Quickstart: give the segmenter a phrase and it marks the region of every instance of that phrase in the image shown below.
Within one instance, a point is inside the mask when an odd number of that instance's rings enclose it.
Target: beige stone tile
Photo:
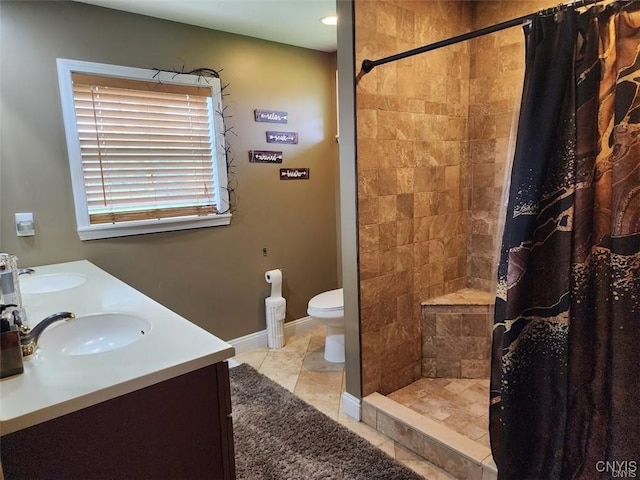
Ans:
[[[475,417],[486,417],[488,414],[488,410],[486,406],[481,404],[477,404],[475,403],[467,406],[467,408],[470,414],[471,415]]]
[[[386,250],[391,249],[396,247],[397,237],[397,232],[396,221],[390,221],[379,224],[379,250]]]
[[[293,393],[298,379],[298,373],[290,373],[290,372],[274,370],[270,371],[264,371],[260,370],[260,372],[272,380],[288,390]]]
[[[483,471],[482,466],[475,461],[471,461],[457,451],[455,443],[452,448],[441,449],[440,452],[441,456],[438,463],[443,469],[459,478],[463,478],[466,480],[481,480]]]
[[[411,409],[427,417],[440,422],[444,421],[452,415],[452,410],[444,406],[435,406],[430,404],[426,402],[420,402],[410,406]]]
[[[479,380],[475,380],[473,384],[470,388],[470,390],[474,391],[486,397],[489,395],[489,380],[487,379],[483,379]]]
[[[387,274],[391,274],[395,273],[397,269],[398,259],[397,248],[390,248],[379,252],[379,273],[382,275]]]
[[[338,420],[338,422],[371,443],[372,445],[377,446],[381,445],[389,441],[389,437],[388,437],[375,429],[364,423],[353,420]]]
[[[441,313],[436,315],[436,335],[446,337],[459,337],[460,333],[460,329],[462,316],[461,314],[445,314]]]
[[[471,388],[460,393],[460,396],[470,401],[470,402],[482,405],[486,405],[488,409],[489,398],[488,391],[485,395],[485,393],[475,391]]]
[[[414,189],[414,168],[400,168],[397,172],[397,179],[398,189],[399,193],[413,193]]]
[[[397,402],[405,406],[410,407],[416,403],[420,401],[416,391],[412,389],[403,388],[405,389],[396,390],[387,396]]]
[[[461,412],[456,411],[445,420],[443,422],[444,424],[453,429],[459,433],[464,434],[462,430],[468,425],[470,421],[470,417]]]
[[[286,351],[282,350],[272,351],[268,352],[261,365],[259,371],[263,373],[274,371],[292,374],[299,372],[302,366],[304,360],[305,354],[303,351]]]
[[[460,368],[460,360],[455,360],[447,358],[444,359],[438,358],[436,360],[436,375],[440,377],[459,377],[461,369]]]
[[[359,231],[359,241],[360,249],[362,252],[374,250],[378,248],[379,238],[379,225],[366,225],[360,226]]]
[[[378,197],[378,205],[379,223],[390,222],[394,221],[398,218],[397,215],[397,197],[394,193],[394,195],[389,195]]]
[[[493,472],[490,471],[483,468],[482,476],[482,480],[497,480],[497,473]]]
[[[413,219],[407,219],[405,220],[400,220],[396,222],[397,228],[397,245],[409,245],[413,243],[414,234],[413,225]]]
[[[393,440],[389,439],[387,439],[387,440],[380,444],[375,446],[381,450],[391,457],[396,459],[396,444]],[[359,432],[354,432],[357,433]]]
[[[323,394],[327,395],[334,394],[340,394],[342,386],[343,376],[343,372],[315,372],[302,370],[299,375],[297,384],[294,393],[302,397],[306,395],[315,394]]]
[[[359,171],[359,183],[358,188],[359,198],[363,198],[376,197],[378,194],[378,169],[364,169]]]
[[[491,448],[490,439],[490,437],[488,433],[476,440],[476,441],[489,449]]]
[[[311,352],[324,351],[326,326],[320,326],[319,330],[314,330],[311,335],[310,340],[308,347],[307,352]]]
[[[459,340],[461,352],[461,359],[468,360],[482,360],[489,361],[491,351],[490,338],[482,336],[484,337],[459,337]],[[486,374],[485,378],[488,378],[488,369],[484,371]]]
[[[304,370],[319,372],[344,372],[344,363],[335,363],[326,361],[324,357],[324,349],[321,350],[317,351],[307,352],[303,359],[302,368]]]
[[[377,409],[369,404],[364,399],[361,403],[361,414],[362,422],[376,429],[377,421]]]
[[[294,390],[294,393],[300,398],[311,405],[315,408],[323,413],[330,418],[337,421],[340,405],[340,394],[326,394],[300,393]]]
[[[497,480],[497,468],[492,456],[493,455],[489,455],[482,463],[483,473],[482,480]]]
[[[308,331],[304,333],[291,335],[285,338],[285,344],[282,348],[277,350],[279,352],[305,352],[308,348],[311,335]]]
[[[473,440],[478,441],[482,438],[487,434],[487,425],[481,427],[473,423],[468,423],[456,431],[464,435]]]
[[[244,352],[239,354],[231,358],[239,363],[244,363],[249,365],[259,371],[259,369],[268,353],[268,349],[257,349]]]
[[[363,280],[374,278],[380,275],[380,253],[377,249],[373,251],[369,251],[361,252],[359,260],[360,270],[360,278]]]
[[[359,215],[358,220],[361,225],[366,225],[375,224],[379,223],[379,213],[378,202],[376,198],[361,198],[358,202],[358,211]]]
[[[398,461],[426,479],[433,480],[457,480],[455,477],[408,449],[397,443],[395,445],[395,457]]]
[[[497,473],[497,467],[493,458],[492,454],[490,454],[483,460],[482,464],[484,468],[492,472]]]
[[[452,379],[452,381],[444,387],[444,391],[452,393],[452,394],[457,395],[471,386],[472,385],[468,383],[461,379]]]

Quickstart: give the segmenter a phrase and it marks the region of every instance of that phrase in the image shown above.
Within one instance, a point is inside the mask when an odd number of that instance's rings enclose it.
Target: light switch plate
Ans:
[[[33,213],[16,213],[15,216],[16,232],[17,236],[35,236],[35,229],[33,217]]]

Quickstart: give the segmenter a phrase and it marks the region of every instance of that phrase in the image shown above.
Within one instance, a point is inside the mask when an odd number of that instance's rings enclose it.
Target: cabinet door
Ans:
[[[228,369],[227,362],[221,362],[124,395],[2,437],[1,459],[6,479],[39,478],[89,478],[93,479],[134,478],[138,479],[181,478],[228,480],[235,480],[235,469]]]

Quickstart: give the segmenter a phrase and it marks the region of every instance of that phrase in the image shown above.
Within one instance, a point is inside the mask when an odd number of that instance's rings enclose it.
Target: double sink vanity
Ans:
[[[228,369],[226,359],[234,355],[234,348],[87,261],[34,267],[33,273],[21,276],[20,285],[28,322],[32,328],[45,317],[57,312],[72,312],[76,318],[54,322],[39,335],[37,352],[24,358],[24,373],[0,380],[0,451],[5,478],[170,478],[235,479],[235,470]]]

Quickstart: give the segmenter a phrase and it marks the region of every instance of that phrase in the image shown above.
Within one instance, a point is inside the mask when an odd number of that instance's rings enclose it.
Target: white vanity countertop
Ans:
[[[87,281],[78,286],[55,292],[21,295],[31,327],[52,313],[68,310],[78,316],[106,312],[130,313],[148,320],[152,323],[150,331],[141,339],[123,347],[103,353],[73,356],[46,351],[43,347],[24,361],[24,373],[0,380],[0,434],[5,435],[140,389],[227,359],[235,354],[233,347],[163,306],[87,261],[79,261],[36,267],[31,277],[63,273],[81,274]],[[57,326],[56,322],[43,333]]]

